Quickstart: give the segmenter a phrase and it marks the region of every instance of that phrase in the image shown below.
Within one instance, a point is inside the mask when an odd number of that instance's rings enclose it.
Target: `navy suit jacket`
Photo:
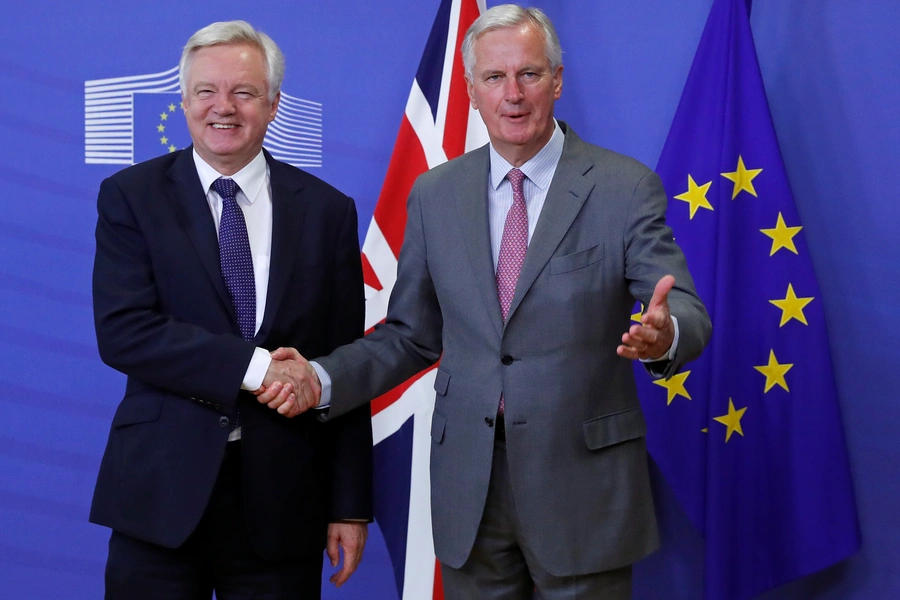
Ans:
[[[325,424],[309,413],[288,420],[239,389],[255,347],[293,346],[308,357],[324,354],[363,335],[364,297],[354,201],[321,180],[265,154],[270,173],[273,227],[268,288],[264,319],[254,340],[242,340],[234,310],[220,272],[217,235],[206,197],[195,168],[191,148],[129,167],[102,182],[99,194],[93,286],[95,322],[99,351],[104,362],[127,375],[126,391],[115,414],[95,489],[90,520],[133,537],[168,547],[180,546],[197,526],[210,497],[223,458],[231,420],[240,407],[242,434],[242,470],[245,506],[253,547],[266,558],[279,559],[321,553],[329,521],[371,518],[371,426],[368,406]]]

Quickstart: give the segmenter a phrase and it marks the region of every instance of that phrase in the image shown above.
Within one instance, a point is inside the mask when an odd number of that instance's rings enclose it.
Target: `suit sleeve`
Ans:
[[[675,276],[675,285],[668,297],[671,314],[678,318],[680,338],[675,356],[662,372],[665,377],[671,377],[686,363],[697,358],[708,341],[711,334],[711,325],[709,317],[697,293],[682,252],[675,242],[672,231],[665,222],[667,198],[658,175],[648,171],[637,183],[632,196],[625,236],[626,276],[632,296],[647,306],[659,280],[668,273]]]
[[[215,334],[201,327],[177,320],[165,312],[165,305],[171,299],[162,297],[154,270],[154,253],[142,228],[147,226],[147,220],[139,219],[127,195],[111,177],[101,184],[98,200],[98,220],[96,230],[96,250],[93,274],[93,295],[95,326],[100,356],[105,363],[129,376],[156,387],[184,397],[194,397],[219,404],[227,411],[234,408],[246,368],[254,351],[254,345],[232,334]],[[184,291],[185,301],[202,302],[202,298],[192,298],[190,274],[185,274]]]
[[[441,353],[442,315],[428,267],[421,199],[420,179],[413,187],[408,201],[406,229],[398,263],[397,280],[392,291],[385,321],[377,326],[373,332],[350,345],[343,347],[326,357],[317,360],[332,379],[332,395],[330,407],[323,418],[330,419],[371,401],[437,361]]]
[[[348,412],[339,419],[328,422],[324,426],[332,429],[331,504],[331,521],[372,519],[372,434],[370,406],[366,404]],[[364,333],[365,303],[360,250],[358,241],[357,214],[353,202],[349,201],[340,231],[335,260],[334,283],[330,296],[329,339],[334,347],[350,343]]]

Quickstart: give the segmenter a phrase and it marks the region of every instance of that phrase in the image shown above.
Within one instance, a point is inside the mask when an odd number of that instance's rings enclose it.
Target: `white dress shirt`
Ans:
[[[272,208],[270,174],[262,149],[253,160],[234,175],[223,176],[201,158],[194,148],[193,156],[198,175],[206,195],[210,210],[218,233],[223,207],[223,200],[212,186],[216,178],[225,177],[234,180],[239,187],[236,200],[243,213],[246,225],[253,264],[256,299],[255,332],[259,330],[265,312],[271,251],[272,229]],[[261,386],[271,361],[269,351],[257,347],[243,378],[242,389],[253,391]],[[229,436],[229,440],[240,439],[240,428],[236,428]]]
[[[562,153],[564,142],[564,134],[556,122],[555,129],[548,143],[533,157],[518,168],[524,173],[523,190],[526,203],[528,223],[528,242],[530,243],[545,202],[547,194]],[[513,192],[511,182],[505,177],[514,166],[505,159],[490,145],[490,166],[488,188],[488,212],[493,265],[496,271],[498,263],[501,242],[507,214],[513,203]]]

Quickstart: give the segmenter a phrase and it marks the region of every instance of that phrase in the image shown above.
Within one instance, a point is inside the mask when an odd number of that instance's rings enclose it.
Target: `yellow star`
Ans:
[[[164,112],[160,114],[160,118],[161,120],[166,121],[168,117],[168,114]]]
[[[667,389],[667,405],[671,404],[674,398],[678,395],[682,396],[690,400],[691,398],[684,385],[685,380],[691,372],[686,370],[685,372],[674,375],[668,380],[662,379],[654,380],[653,383]]]
[[[729,405],[727,414],[719,417],[715,417],[714,420],[726,426],[726,444],[735,431],[743,437],[743,433],[740,421],[748,407],[744,407],[736,411],[731,398],[729,398]]]
[[[798,255],[798,252],[794,243],[793,238],[802,228],[802,226],[791,227],[787,227],[785,223],[781,212],[779,212],[776,227],[769,229],[761,229],[760,231],[769,237],[773,240],[770,256],[774,255],[778,249],[785,248]]]
[[[773,350],[770,350],[768,364],[763,366],[755,366],[753,368],[766,376],[766,383],[764,393],[767,393],[776,384],[783,388],[785,391],[789,391],[785,378],[785,374],[795,365],[791,364],[780,364],[778,363]]]
[[[705,208],[709,210],[713,210],[713,208],[705,196],[711,185],[711,181],[699,186],[695,182],[690,174],[688,176],[688,191],[673,197],[689,203],[690,207],[690,219],[692,219],[700,207]]]
[[[174,145],[170,145],[168,148],[168,152],[171,153],[176,151],[177,149]]]
[[[641,318],[644,308],[644,306],[641,302],[639,311],[631,315],[631,320],[638,323],[641,323]]]
[[[173,103],[170,103],[170,104],[168,107],[169,112],[174,112],[176,107],[175,106]]]
[[[801,322],[805,325],[809,325],[803,312],[803,308],[815,298],[811,297],[798,298],[795,293],[791,284],[789,283],[785,299],[775,300],[770,300],[770,303],[781,309],[782,313],[780,327],[784,325],[793,318]]]
[[[757,195],[752,182],[755,177],[761,173],[763,169],[746,169],[741,156],[739,156],[736,172],[721,173],[722,176],[734,182],[732,199],[735,199],[739,192],[743,190],[756,197]]]
[[[183,111],[184,109],[184,104],[183,100],[181,101],[180,102],[180,107]]]
[[[157,127],[158,132],[164,132],[165,130],[165,126],[161,124],[160,123]]]
[[[164,136],[160,138],[160,141],[162,145],[166,145],[168,142],[168,138],[165,136]]]

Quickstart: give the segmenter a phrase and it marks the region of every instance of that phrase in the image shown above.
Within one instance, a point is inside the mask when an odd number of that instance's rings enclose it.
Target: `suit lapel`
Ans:
[[[237,322],[233,306],[221,274],[217,233],[208,202],[193,161],[192,146],[180,153],[167,174],[169,179],[167,190],[170,199],[183,219],[186,231],[201,260],[207,274],[220,299]]]
[[[594,166],[592,162],[581,148],[583,143],[568,126],[560,123],[566,133],[563,151],[527,252],[507,318],[508,323],[525,295],[547,263],[570,228],[594,186],[594,182],[584,175]]]
[[[269,153],[264,150],[270,176],[272,208],[272,237],[266,305],[263,320],[257,335],[257,339],[265,339],[268,335],[291,276],[298,240],[306,210],[306,204],[301,198],[302,185],[296,176],[291,176],[288,166],[273,159]]]
[[[492,259],[487,199],[488,174],[490,161],[488,146],[472,151],[470,158],[471,165],[465,165],[466,176],[460,179],[459,185],[448,186],[455,195],[465,242],[476,286],[498,335],[502,333],[502,320]]]

